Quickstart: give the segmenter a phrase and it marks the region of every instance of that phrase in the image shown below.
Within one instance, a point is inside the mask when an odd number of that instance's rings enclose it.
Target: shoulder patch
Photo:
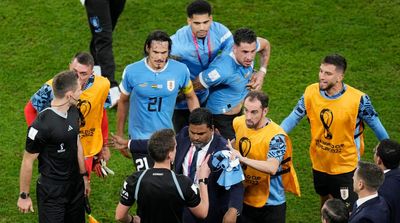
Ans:
[[[33,140],[35,140],[35,138],[38,132],[38,130],[33,127],[30,127],[28,134],[28,137]]]
[[[220,75],[216,69],[212,70],[212,71],[208,73],[208,77],[209,77],[211,81],[214,81],[218,79],[219,77],[220,79]]]

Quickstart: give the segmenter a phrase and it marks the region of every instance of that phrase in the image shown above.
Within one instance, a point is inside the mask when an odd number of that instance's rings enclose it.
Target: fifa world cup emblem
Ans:
[[[332,134],[329,129],[332,124],[333,120],[333,114],[331,110],[327,109],[322,109],[320,113],[320,119],[324,128],[324,137],[329,140],[333,139],[332,138]]]

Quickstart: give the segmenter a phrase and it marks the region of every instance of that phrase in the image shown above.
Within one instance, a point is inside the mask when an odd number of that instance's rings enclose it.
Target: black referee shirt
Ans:
[[[77,155],[77,142],[79,131],[79,114],[76,106],[71,106],[66,115],[60,113],[53,108],[48,108],[39,113],[36,119],[28,129],[28,132],[26,140],[26,151],[30,153],[39,153],[38,159],[39,161],[39,171],[42,176],[55,180],[64,181],[79,178],[79,167]]]

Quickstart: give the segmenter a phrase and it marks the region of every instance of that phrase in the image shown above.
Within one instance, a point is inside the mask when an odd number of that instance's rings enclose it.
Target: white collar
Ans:
[[[376,197],[378,197],[378,193],[376,191],[374,194],[361,198],[360,198],[356,201],[357,207],[359,207],[364,203],[367,201]]]

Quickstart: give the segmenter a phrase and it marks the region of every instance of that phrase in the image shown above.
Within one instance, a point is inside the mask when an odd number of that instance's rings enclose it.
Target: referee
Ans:
[[[139,219],[141,223],[176,222],[182,222],[182,217],[183,207],[188,207],[193,214],[199,218],[206,218],[209,206],[207,186],[207,178],[210,173],[209,165],[201,165],[197,173],[199,181],[199,185],[195,185],[191,179],[183,175],[177,175],[171,170],[171,166],[174,161],[176,152],[176,145],[175,134],[172,129],[163,129],[156,132],[150,137],[148,145],[148,151],[150,155],[155,162],[154,167],[143,171],[136,172],[127,178],[124,183],[122,188],[120,201],[116,209],[115,219],[121,222],[137,222]],[[130,207],[137,201],[137,216],[133,216],[128,214]],[[208,163],[209,155],[203,163]]]
[[[40,175],[37,184],[37,196],[39,215],[39,222],[72,222],[76,223],[85,222],[84,199],[84,194],[89,195],[90,191],[90,187],[84,165],[83,153],[79,138],[79,112],[76,106],[79,97],[82,92],[80,86],[77,74],[72,71],[65,71],[55,75],[52,85],[55,98],[51,103],[51,107],[42,111],[28,129],[26,143],[26,147],[23,158],[20,173],[20,193],[17,205],[22,213],[34,212],[32,201],[29,194],[32,175],[33,164],[36,158],[39,160],[38,167]]]

